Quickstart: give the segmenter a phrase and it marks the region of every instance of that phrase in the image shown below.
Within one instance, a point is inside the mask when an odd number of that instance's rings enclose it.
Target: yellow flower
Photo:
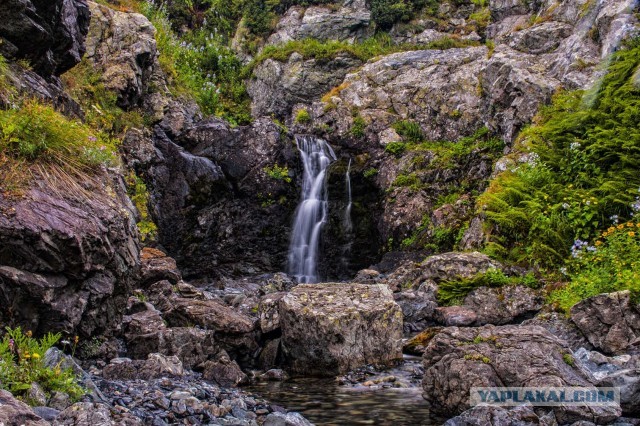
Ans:
[[[595,242],[595,245],[598,246],[602,245],[602,241],[599,240]]]
[[[640,227],[640,223],[637,223],[636,225],[639,229]]]
[[[621,224],[617,226],[618,231],[619,230],[624,229],[624,224]]]
[[[77,334],[74,338],[74,342],[76,345],[79,341],[79,337]]]
[[[628,227],[632,227],[635,225],[631,222],[629,222],[625,225]]]
[[[609,227],[607,231],[610,232],[611,232],[615,231],[615,227]]]
[[[28,359],[32,356],[27,352],[26,351],[23,355],[23,358]]]
[[[41,358],[40,357],[40,355],[36,353],[35,352],[32,356],[32,358],[37,359]]]
[[[636,236],[635,235],[635,232],[631,231],[632,232],[628,232],[628,235],[632,237]]]
[[[31,336],[32,338],[32,331],[30,330],[26,332],[26,336],[30,338]]]

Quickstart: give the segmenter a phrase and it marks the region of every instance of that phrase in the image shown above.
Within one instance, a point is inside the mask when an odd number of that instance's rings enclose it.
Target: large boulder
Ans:
[[[85,51],[84,41],[88,31],[90,15],[86,0],[54,0],[50,1],[14,0],[8,0],[3,2],[0,12],[0,53],[5,56],[16,59],[26,59],[36,72],[46,78],[52,75],[59,75],[72,67],[80,61]]]
[[[475,325],[481,325],[488,324],[501,325],[521,321],[525,319],[533,317],[542,307],[544,303],[544,297],[537,291],[525,286],[515,286],[508,285],[498,288],[481,287],[470,292],[465,298],[463,304],[464,306],[473,310],[477,316]]]
[[[583,300],[571,308],[571,320],[587,338],[594,347],[608,354],[616,354],[623,353],[632,346],[640,346],[640,305],[634,303],[628,290],[621,292],[599,295]]]
[[[10,392],[0,389],[0,424],[7,426],[19,426],[27,424],[31,426],[46,426],[50,424],[35,413],[33,411],[27,404],[14,398]]]
[[[119,321],[126,305],[127,294],[137,278],[139,245],[133,206],[127,197],[121,178],[109,176],[105,173],[87,182],[87,190],[59,188],[52,184],[30,189],[21,197],[0,196],[0,210],[8,213],[0,215],[0,304],[4,307],[0,313],[0,321],[18,323],[37,334],[53,331],[61,331],[78,334],[85,339],[113,328]],[[89,199],[85,191],[92,191]]]
[[[385,285],[372,285],[328,283],[324,284],[303,284],[296,287],[280,301],[280,311],[282,334],[282,350],[288,366],[291,371],[299,374],[324,376],[338,375],[365,364],[390,365],[402,358],[402,311],[394,301],[390,290]]]
[[[86,43],[86,58],[100,74],[106,88],[115,91],[118,95],[118,104],[125,108],[137,105],[146,91],[154,66],[157,66],[157,52],[155,36],[155,29],[148,19],[141,14],[120,12],[108,7],[89,2],[89,7],[91,11],[91,22]]]
[[[472,387],[592,386],[588,376],[576,364],[571,351],[566,345],[540,326],[485,326],[477,328],[463,328],[453,327],[445,328],[433,337],[426,348],[423,357],[425,372],[423,382],[424,396],[433,411],[449,415],[463,412],[469,408],[469,392]],[[598,423],[611,421],[620,416],[621,407],[593,407],[560,406],[552,408],[559,423],[570,423],[574,421],[585,420]]]
[[[500,262],[490,259],[487,255],[477,252],[450,252],[427,257],[421,264],[422,272],[421,279],[437,282],[458,280],[462,278],[470,278],[480,273],[483,273],[490,269],[497,269],[501,268]]]

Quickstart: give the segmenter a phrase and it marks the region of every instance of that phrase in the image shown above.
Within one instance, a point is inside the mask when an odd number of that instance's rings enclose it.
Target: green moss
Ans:
[[[295,117],[295,122],[299,124],[305,124],[310,122],[311,121],[311,117],[309,113],[305,108],[298,110]]]
[[[368,169],[363,172],[363,176],[366,178],[371,178],[377,175],[378,173],[378,169],[372,167]]]
[[[575,360],[573,356],[569,354],[566,353],[562,355],[563,359],[564,362],[568,365],[573,367],[575,364]]]
[[[149,203],[149,194],[146,186],[142,179],[137,176],[133,171],[126,178],[127,190],[129,197],[134,204],[140,216],[140,218],[137,225],[140,236],[142,242],[147,242],[155,240],[157,233],[157,228],[150,215],[148,207]]]
[[[361,138],[365,136],[365,133],[366,123],[362,117],[358,114],[353,118],[353,122],[350,130],[350,134],[355,138]]]
[[[403,142],[389,142],[385,147],[385,152],[386,152],[393,155],[397,157],[399,157],[405,152],[407,148],[407,144]]]

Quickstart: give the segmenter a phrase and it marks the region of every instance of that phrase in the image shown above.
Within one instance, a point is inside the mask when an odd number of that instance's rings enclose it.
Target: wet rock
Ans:
[[[207,361],[199,367],[203,369],[203,376],[205,379],[214,381],[224,387],[232,387],[241,384],[246,384],[248,381],[248,377],[240,368],[236,362],[230,359],[228,354],[224,351],[221,351],[216,357],[216,359]]]
[[[7,57],[19,59],[26,59],[37,73],[46,78],[52,75],[59,75],[79,62],[85,51],[84,41],[88,31],[90,14],[85,0],[76,1],[60,0],[45,2],[26,0],[9,0],[4,2],[0,15],[0,52]]]
[[[512,386],[518,387],[537,386],[591,386],[588,375],[572,362],[566,362],[572,356],[569,348],[543,328],[535,326],[508,326],[485,326],[477,328],[465,328],[451,327],[441,330],[428,344],[423,356],[425,371],[423,382],[424,396],[433,411],[444,414],[461,413],[469,408],[469,392],[471,387]],[[581,420],[600,422],[609,422],[621,415],[620,407],[582,407],[560,406],[552,408],[559,423],[569,423]]]
[[[582,348],[575,352],[575,357],[588,372],[593,375],[596,385],[603,387],[615,387],[620,389],[620,402],[624,413],[630,415],[640,415],[640,355],[620,355],[612,357],[608,357],[596,351],[590,351]]]
[[[272,293],[262,297],[258,306],[258,311],[260,322],[260,328],[263,333],[268,333],[276,330],[280,328],[280,320],[279,307],[280,301],[287,293],[279,292],[281,293]]]
[[[87,58],[95,69],[100,73],[102,81],[107,89],[111,90],[118,94],[118,103],[120,107],[127,108],[138,105],[147,89],[152,70],[157,60],[156,56],[157,52],[155,36],[155,29],[146,17],[140,14],[120,12],[108,7],[89,2],[89,7],[91,11],[91,23],[86,43],[87,49]]]
[[[507,426],[516,425],[527,426],[546,425],[530,406],[509,407],[487,406],[476,406],[445,422],[444,426]]]
[[[125,416],[124,418],[112,414],[107,405],[98,403],[79,402],[62,411],[53,423],[54,426],[88,425],[97,426],[109,426],[115,424],[130,426],[137,426],[143,424],[141,420],[132,416]]]
[[[163,252],[157,249],[146,247],[140,252],[141,266],[141,285],[148,285],[156,282],[166,280],[173,284],[180,282],[182,278],[177,266],[175,259],[168,256]]]
[[[434,318],[439,324],[447,326],[467,326],[477,322],[477,315],[475,311],[465,306],[447,306],[445,307],[439,307],[435,309]]]
[[[580,302],[571,308],[571,320],[580,330],[594,347],[608,354],[617,354],[625,352],[631,346],[640,345],[640,306],[632,302],[628,291],[597,295]]]
[[[49,423],[36,414],[34,412],[28,405],[14,398],[12,394],[4,390],[0,390],[0,423],[9,426],[20,426],[24,424],[27,424],[35,426],[42,426],[49,425]]]
[[[540,293],[530,288],[522,286],[504,286],[499,288],[482,287],[472,291],[465,297],[463,305],[475,312],[477,317],[475,323],[477,325],[491,324],[498,325],[505,324],[524,319],[528,316],[532,316],[541,309],[544,303],[544,299]]]
[[[64,331],[85,338],[113,329],[119,321],[126,304],[126,297],[135,279],[138,266],[138,236],[131,203],[126,196],[122,179],[105,173],[86,183],[91,199],[67,189],[56,188],[53,184],[27,190],[22,198],[0,196],[0,210],[11,213],[0,215],[0,304],[5,307],[0,313],[0,321],[20,325],[36,334],[44,334],[49,331]]]
[[[280,369],[269,369],[258,377],[262,380],[273,381],[282,381],[287,380],[288,376],[285,371],[284,371]]]
[[[326,284],[303,284],[296,287],[280,301],[280,310],[282,334],[282,349],[288,367],[293,373],[326,376],[337,375],[364,364],[390,365],[401,358],[402,313],[399,307],[393,300],[392,293],[386,286],[337,283]]]
[[[436,282],[445,281],[450,281],[462,278],[470,278],[480,273],[483,273],[490,269],[500,269],[501,265],[487,256],[478,252],[463,253],[461,252],[450,252],[427,257],[422,263],[421,267],[422,271],[421,279],[426,280],[431,280]]]
[[[311,426],[312,424],[298,413],[283,413],[275,412],[268,415],[263,425],[266,426]]]

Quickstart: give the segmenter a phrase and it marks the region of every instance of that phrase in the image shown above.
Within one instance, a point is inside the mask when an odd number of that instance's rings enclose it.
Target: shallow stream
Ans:
[[[249,392],[254,393],[274,404],[280,405],[288,410],[299,412],[317,426],[327,426],[372,425],[388,426],[441,425],[443,420],[431,418],[425,402],[421,395],[422,391],[417,371],[420,367],[419,358],[407,357],[401,366],[387,370],[368,376],[366,381],[373,382],[391,377],[396,379],[392,382],[383,382],[369,386],[358,384],[340,385],[337,380],[330,378],[297,378],[282,382],[262,382],[243,388]]]

